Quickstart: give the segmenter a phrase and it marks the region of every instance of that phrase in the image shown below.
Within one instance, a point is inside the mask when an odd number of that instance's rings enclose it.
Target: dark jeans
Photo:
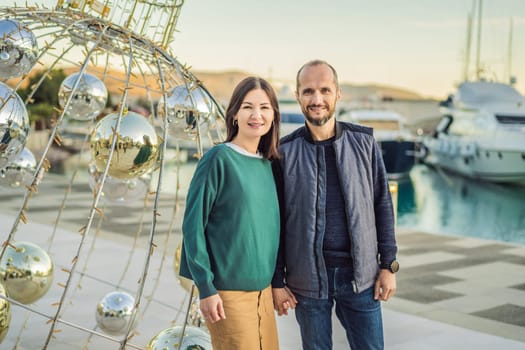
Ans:
[[[314,299],[296,295],[298,302],[295,311],[296,318],[299,323],[304,350],[332,350],[332,309],[335,301],[336,314],[346,332],[347,337],[351,350],[380,350],[384,348],[382,318],[380,301],[373,300],[374,288],[372,287],[358,294],[354,293],[352,285],[353,275],[352,268],[327,268],[329,284],[329,299]]]

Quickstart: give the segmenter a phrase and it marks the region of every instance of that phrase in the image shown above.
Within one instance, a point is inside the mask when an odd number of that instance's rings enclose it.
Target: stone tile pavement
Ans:
[[[400,271],[398,275],[398,292],[391,301],[383,303],[386,349],[525,349],[525,246],[439,234],[432,234],[404,229],[398,232]],[[118,206],[102,202],[99,206],[104,216],[97,215],[80,251],[80,259],[65,305],[63,318],[88,329],[97,330],[94,316],[96,304],[104,294],[118,287],[135,294],[143,270],[153,218],[152,210],[153,196],[146,202],[139,201]],[[80,181],[74,181],[70,192],[66,192],[69,180],[59,175],[47,174],[37,193],[29,200],[26,215],[29,223],[19,225],[14,240],[28,240],[47,248],[56,265],[55,282],[64,282],[66,275],[60,268],[69,268],[81,241],[80,229],[87,224],[93,198],[89,185]],[[187,291],[182,288],[173,271],[174,253],[180,239],[180,220],[182,207],[176,207],[174,195],[167,192],[160,197],[158,220],[153,241],[156,246],[151,255],[151,261],[137,333],[130,341],[140,349],[159,331],[182,321],[187,305]],[[48,329],[45,317],[14,305],[10,329],[0,348],[35,349],[41,348]],[[113,342],[67,325],[60,325],[61,332],[55,334],[50,349],[117,349],[117,345]],[[5,240],[20,209],[25,190],[0,188],[0,239]],[[278,317],[281,349],[300,349],[300,339],[294,316]],[[29,307],[45,315],[52,315],[56,309],[53,305],[62,293],[62,289],[55,283],[48,294]],[[347,349],[344,332],[334,320],[334,349]]]

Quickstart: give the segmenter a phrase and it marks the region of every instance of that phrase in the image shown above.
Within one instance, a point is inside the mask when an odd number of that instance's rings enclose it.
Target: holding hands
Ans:
[[[272,289],[274,308],[278,313],[279,316],[288,315],[288,309],[296,307],[297,301],[293,293],[286,287],[282,288],[274,288]]]

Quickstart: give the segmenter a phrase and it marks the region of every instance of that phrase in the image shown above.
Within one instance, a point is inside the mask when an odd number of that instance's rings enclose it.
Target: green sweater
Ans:
[[[270,284],[274,271],[279,241],[280,221],[277,194],[269,160],[244,155],[221,143],[206,152],[199,162],[196,169],[189,188],[182,228],[183,234],[183,245],[180,264],[180,275],[192,279],[197,286],[201,299],[216,294],[218,290],[238,290],[251,291],[262,290]]]

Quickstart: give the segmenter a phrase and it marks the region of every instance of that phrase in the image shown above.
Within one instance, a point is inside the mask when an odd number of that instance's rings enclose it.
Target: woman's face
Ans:
[[[238,124],[238,132],[237,137],[246,138],[259,138],[265,135],[271,128],[275,113],[269,98],[264,90],[260,89],[255,89],[248,92],[243,101],[238,112],[234,117]]]

